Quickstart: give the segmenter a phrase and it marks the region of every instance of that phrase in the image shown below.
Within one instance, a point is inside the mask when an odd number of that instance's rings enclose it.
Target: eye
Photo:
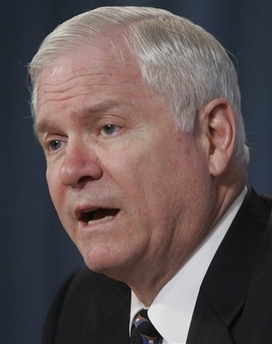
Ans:
[[[103,126],[101,130],[102,134],[107,135],[112,135],[116,133],[120,130],[120,127],[116,125],[111,124],[107,124]]]
[[[62,141],[58,140],[54,140],[50,142],[48,146],[48,149],[51,151],[55,151],[61,148],[63,143]]]

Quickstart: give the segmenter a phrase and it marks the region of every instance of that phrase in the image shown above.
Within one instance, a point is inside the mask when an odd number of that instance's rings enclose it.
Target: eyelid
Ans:
[[[41,142],[43,148],[45,152],[51,153],[58,152],[62,147],[64,143],[65,145],[65,139],[63,136],[59,135],[53,135],[49,134],[51,135],[46,135]],[[50,148],[50,145],[55,142],[59,142],[61,143],[61,147],[54,150],[55,149]]]
[[[47,150],[51,152],[54,152],[59,150],[63,144],[63,141],[55,139],[56,140],[52,140],[48,142],[47,146]],[[58,148],[54,149],[52,146],[53,143],[58,143],[62,145]]]

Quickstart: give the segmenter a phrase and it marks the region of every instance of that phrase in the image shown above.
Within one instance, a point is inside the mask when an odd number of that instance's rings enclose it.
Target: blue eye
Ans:
[[[111,135],[115,133],[119,130],[119,127],[115,125],[109,124],[105,125],[102,128],[102,132],[106,135]]]
[[[54,151],[55,151],[61,148],[62,145],[62,141],[58,140],[55,140],[49,143],[49,150]]]

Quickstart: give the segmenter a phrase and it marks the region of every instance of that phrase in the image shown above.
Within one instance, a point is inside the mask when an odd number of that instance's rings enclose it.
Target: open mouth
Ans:
[[[121,209],[96,208],[98,209],[96,209],[82,212],[82,213],[79,219],[80,221],[85,223],[86,224],[93,224],[95,223],[107,221],[111,219],[117,215],[120,210]]]

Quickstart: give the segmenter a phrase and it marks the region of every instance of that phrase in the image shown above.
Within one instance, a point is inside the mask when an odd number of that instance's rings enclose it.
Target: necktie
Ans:
[[[142,309],[135,317],[132,325],[131,334],[130,344],[157,344],[161,343],[161,336],[149,320],[146,309]]]

